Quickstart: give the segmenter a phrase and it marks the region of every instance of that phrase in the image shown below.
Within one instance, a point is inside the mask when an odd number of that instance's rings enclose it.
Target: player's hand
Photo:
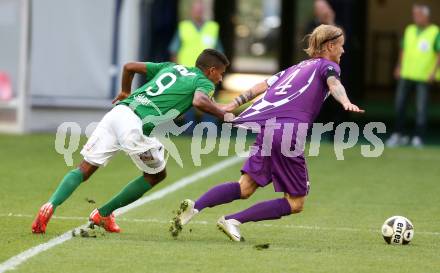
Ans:
[[[234,118],[235,120],[235,115],[232,113],[228,113],[228,112],[224,114],[224,116],[223,120],[226,122],[231,122]]]
[[[357,113],[363,113],[366,112],[358,107],[358,106],[351,103],[344,103],[343,106],[344,110]]]
[[[112,104],[117,103],[115,102],[120,101],[126,99],[130,94],[126,92],[122,91],[113,99]]]

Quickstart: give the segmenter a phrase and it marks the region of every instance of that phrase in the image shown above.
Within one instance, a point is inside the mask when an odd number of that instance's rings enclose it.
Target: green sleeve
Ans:
[[[146,80],[149,81],[160,71],[164,68],[168,66],[173,65],[173,63],[169,62],[156,63],[150,62],[146,62]]]
[[[195,82],[195,91],[199,91],[204,93],[209,96],[212,96],[214,92],[215,88],[215,85],[209,80],[205,78],[198,78]]]
[[[434,49],[436,53],[440,53],[440,30],[436,37],[434,44]]]

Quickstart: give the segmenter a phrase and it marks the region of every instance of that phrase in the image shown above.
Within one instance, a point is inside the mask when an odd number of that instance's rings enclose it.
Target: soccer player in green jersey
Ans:
[[[82,182],[86,181],[100,166],[105,166],[117,151],[121,150],[128,154],[134,163],[144,173],[128,184],[115,196],[101,207],[94,210],[89,217],[90,223],[104,227],[109,232],[120,232],[120,228],[115,222],[113,211],[129,204],[140,198],[146,192],[166,177],[164,154],[164,147],[154,136],[150,135],[156,124],[153,120],[165,121],[176,117],[185,112],[192,106],[217,117],[223,120],[228,115],[211,100],[209,96],[221,80],[229,61],[222,53],[212,49],[206,49],[199,56],[194,67],[187,67],[173,63],[146,63],[134,62],[124,65],[122,77],[122,89],[113,102],[118,104],[105,115],[81,151],[84,159],[77,168],[67,173],[47,203],[41,207],[32,225],[32,233],[44,233],[48,223],[56,208],[64,202]],[[148,82],[144,85],[131,93],[131,85],[135,73],[145,75]]]

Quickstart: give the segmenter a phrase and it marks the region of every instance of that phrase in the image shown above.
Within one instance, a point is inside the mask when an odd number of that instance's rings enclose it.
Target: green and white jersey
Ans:
[[[200,91],[208,95],[213,93],[215,86],[203,73],[199,68],[193,67],[187,67],[170,62],[160,63],[156,63],[146,62],[147,74],[147,83],[135,91],[127,98],[118,103],[129,106],[140,118],[143,122],[143,131],[145,135],[149,135],[155,124],[149,120],[153,118],[157,124],[158,120],[162,122],[170,119],[169,114],[176,118],[176,113],[179,115],[187,111],[192,105],[193,98],[195,91]]]

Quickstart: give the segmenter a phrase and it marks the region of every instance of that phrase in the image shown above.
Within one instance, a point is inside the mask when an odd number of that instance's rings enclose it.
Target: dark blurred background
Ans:
[[[109,101],[118,91],[120,70],[124,63],[132,60],[161,62],[170,60],[169,46],[180,20],[189,18],[192,0],[99,0],[95,1],[27,0],[0,0],[0,104],[0,132],[18,132],[53,131],[63,120],[75,121],[85,125],[92,121],[97,121],[110,106]],[[314,16],[314,0],[208,0],[204,2],[206,18],[216,21],[220,26],[219,38],[224,52],[233,61],[218,98],[226,101],[258,80],[294,64],[307,57],[302,50],[305,46],[304,37]],[[407,0],[327,0],[335,14],[335,24],[342,26],[346,34],[345,54],[342,60],[342,79],[352,100],[367,110],[365,116],[335,116],[339,120],[354,119],[360,122],[383,121],[392,126],[394,115],[394,99],[396,80],[393,75],[404,28],[412,22],[411,9],[415,1]],[[437,82],[430,94],[428,115],[429,125],[428,141],[435,142],[440,134],[436,129],[440,123],[440,91]],[[422,1],[431,7],[431,22],[440,24],[440,0]],[[411,104],[409,108],[410,113],[415,112]],[[136,84],[141,84],[143,79],[138,79]]]

